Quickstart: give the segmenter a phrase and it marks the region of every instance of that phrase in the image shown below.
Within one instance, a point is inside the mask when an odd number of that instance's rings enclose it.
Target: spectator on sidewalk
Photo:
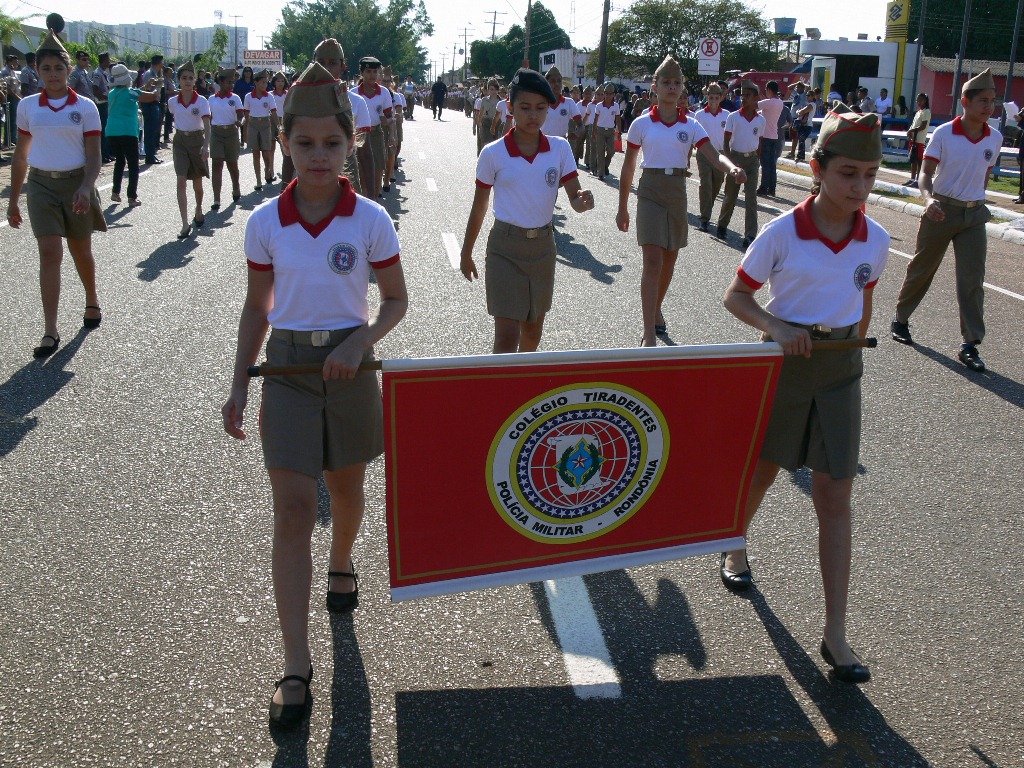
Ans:
[[[17,109],[21,96],[20,82],[18,66],[19,62],[17,55],[9,54],[6,58],[6,66],[0,70],[0,92],[5,97],[8,109],[4,126],[4,133],[3,142],[5,146],[16,144],[17,133],[16,126]]]
[[[99,111],[103,133],[101,144],[102,155],[104,164],[113,160],[106,132],[109,111],[108,96],[111,85],[110,78],[110,54],[105,52],[98,56],[98,65],[91,74],[91,81],[96,104]]]
[[[128,173],[127,198],[129,208],[141,205],[138,195],[139,164],[138,133],[139,103],[154,103],[158,97],[157,91],[145,92],[132,86],[136,75],[123,64],[116,64],[110,69],[111,88],[108,94],[107,138],[110,144],[114,162],[111,201],[121,203],[122,180],[126,168]]]
[[[141,78],[141,86],[143,90],[155,91],[158,95],[157,99],[142,103],[144,130],[144,138],[145,160],[146,165],[158,164],[162,162],[156,155],[159,147],[162,119],[162,103],[164,99],[165,80],[164,75],[164,56],[157,54],[151,58],[151,66]]]
[[[785,105],[779,97],[779,85],[774,79],[766,84],[766,98],[758,102],[758,109],[765,119],[765,128],[764,141],[761,147],[760,156],[761,177],[759,186],[756,191],[758,195],[772,195],[776,185],[776,169],[780,119]]]

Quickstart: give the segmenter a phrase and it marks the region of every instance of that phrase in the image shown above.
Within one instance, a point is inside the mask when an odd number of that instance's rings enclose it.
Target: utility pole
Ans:
[[[927,8],[927,0],[922,0],[917,39],[918,46],[917,57],[914,75],[911,95],[913,103],[908,111],[915,114],[918,111],[917,104],[917,92],[923,55],[923,42],[925,19]]]
[[[495,40],[496,16],[499,15],[507,15],[506,12],[490,11],[484,13],[488,13],[492,14],[492,28],[491,41]]]
[[[607,61],[607,44],[610,9],[610,0],[604,0],[603,17],[601,35],[597,76],[597,81],[600,86],[605,80],[605,72]]]
[[[463,69],[463,75],[462,79],[465,80],[466,76],[468,60],[468,31],[474,28],[470,27],[463,28],[462,32],[464,60]]]
[[[524,54],[522,66],[525,68],[529,68],[529,53],[531,29],[532,0],[528,0],[527,14],[525,21],[525,39]]]
[[[236,66],[239,62],[238,57],[238,26],[237,22],[241,15],[237,15],[229,14],[230,17],[234,19],[234,56],[232,64]]]
[[[1024,0],[1019,0],[1009,61],[1003,103],[1011,102],[1012,96],[1012,87],[1014,63],[1017,52],[1017,48],[1022,19],[1022,15],[1024,15]],[[1004,132],[1006,121],[1006,113],[1005,108],[1002,111],[999,124],[1000,132]]]
[[[446,72],[446,68],[445,63],[447,56],[445,52],[440,52],[440,56],[442,60],[441,72],[440,74],[443,81]]]
[[[962,90],[961,76],[963,63],[966,51],[967,38],[972,6],[972,0],[966,0],[965,12],[963,26],[961,42],[957,60],[956,72],[954,82],[953,105],[953,112],[954,116],[960,114],[960,101]]]

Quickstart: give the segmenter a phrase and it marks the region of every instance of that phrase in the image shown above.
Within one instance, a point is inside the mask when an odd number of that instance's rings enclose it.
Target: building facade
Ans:
[[[248,48],[248,28],[222,24],[203,28],[174,27],[146,22],[112,25],[81,21],[69,21],[64,34],[69,42],[84,45],[88,33],[93,30],[104,32],[117,42],[119,50],[128,49],[141,51],[148,46],[161,50],[166,57],[173,60],[183,60],[199,53],[204,53],[212,46],[213,36],[218,26],[226,31],[229,39],[227,51],[221,64],[227,65],[236,63],[235,49],[240,57],[242,51]]]

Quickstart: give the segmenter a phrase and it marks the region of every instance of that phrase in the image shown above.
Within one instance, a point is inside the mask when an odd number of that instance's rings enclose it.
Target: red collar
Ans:
[[[553,106],[550,108],[554,108],[561,105],[565,102],[566,98],[563,94],[558,102]]]
[[[753,117],[748,117],[746,111],[741,108],[739,112],[743,118],[747,120],[748,122],[752,122],[756,117],[760,115],[760,112],[755,110]]]
[[[297,178],[293,180],[280,195],[278,201],[278,210],[279,218],[282,228],[298,223],[314,238],[318,237],[330,224],[337,217],[347,217],[353,214],[356,204],[356,195],[347,178],[343,176],[338,176],[341,194],[333,211],[321,221],[312,224],[303,220],[295,202],[294,193],[297,182]]]
[[[954,135],[962,136],[972,143],[978,143],[989,136],[991,133],[991,129],[987,122],[983,125],[982,135],[978,138],[974,139],[967,135],[962,124],[962,116],[956,116],[952,122],[952,131]]]
[[[515,141],[513,137],[514,129],[511,129],[504,137],[504,142],[507,150],[510,157],[521,157],[531,164],[539,153],[550,151],[550,144],[546,136],[541,132],[539,135],[539,140],[537,152],[531,156],[527,156],[522,153]]]
[[[228,98],[233,95],[234,95],[232,90],[226,91],[228,92],[218,91],[214,96],[217,98]]]
[[[362,95],[367,97],[371,99],[377,96],[381,93],[381,87],[378,82],[374,84],[376,88],[376,92],[371,94],[364,90],[366,84],[361,82],[357,90]]]
[[[583,99],[582,98],[581,103],[585,105],[588,105],[594,100],[590,99]]]
[[[719,105],[718,111],[711,111],[709,107],[705,107],[704,111],[708,114],[712,116],[717,116],[721,113],[723,108]]]
[[[198,99],[199,95],[197,91],[193,90],[193,94],[191,100],[187,104],[182,100],[180,92],[177,98],[178,102],[183,106],[190,106],[195,103]]]
[[[868,236],[868,229],[865,215],[861,210],[857,210],[854,215],[854,223],[849,235],[842,242],[836,243],[822,236],[813,220],[811,210],[814,197],[809,197],[794,208],[794,218],[797,236],[804,240],[819,240],[834,253],[838,254],[853,240],[866,241]]]
[[[40,91],[39,105],[47,107],[53,111],[58,112],[68,106],[73,105],[78,102],[78,96],[74,90],[69,87],[65,103],[61,107],[57,108],[50,105],[48,97],[45,88]]]
[[[667,125],[663,119],[659,110],[659,105],[654,105],[650,110],[649,114],[653,122],[659,122]],[[681,108],[677,106],[676,111],[677,118],[676,122],[686,123],[687,119],[685,111]]]

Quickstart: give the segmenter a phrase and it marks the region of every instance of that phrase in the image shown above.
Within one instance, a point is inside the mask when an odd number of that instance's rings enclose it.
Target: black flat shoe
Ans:
[[[984,372],[986,367],[979,354],[977,347],[973,345],[964,345],[958,353],[958,359],[969,369],[976,372]]]
[[[193,218],[192,225],[194,229],[201,229],[205,223],[205,216],[202,218]]]
[[[232,201],[234,202],[238,202],[241,198],[241,193],[239,192],[237,193],[233,193],[232,196]]]
[[[752,584],[752,574],[748,561],[746,570],[741,572],[735,572],[728,570],[725,566],[727,553],[721,553],[720,574],[724,586],[731,591],[736,592],[740,592],[748,590]]]
[[[282,728],[291,729],[299,725],[309,717],[312,701],[312,697],[309,688],[310,683],[313,677],[313,668],[311,663],[307,678],[297,675],[288,675],[275,682],[275,692],[284,683],[293,680],[303,683],[305,687],[305,698],[303,704],[278,704],[272,698],[269,708],[269,716],[270,722]]]
[[[328,590],[326,594],[326,605],[329,612],[337,614],[350,612],[358,606],[358,575],[355,571],[353,562],[351,568],[351,572],[329,572],[328,577]],[[352,592],[346,593],[342,593],[330,591],[330,577],[343,577],[352,578],[355,583],[355,588]]]
[[[820,653],[825,662],[832,667],[834,676],[838,679],[843,682],[854,684],[858,684],[870,681],[871,675],[869,668],[858,662],[848,665],[837,665],[826,643],[823,639],[820,646]]]
[[[185,225],[182,229],[177,236],[177,239],[180,240],[186,239],[191,233],[191,225]]]
[[[35,358],[46,358],[53,354],[57,349],[60,343],[60,337],[47,334],[42,337],[43,342],[44,340],[49,339],[53,341],[53,345],[41,345],[34,348],[33,354]]]
[[[221,204],[219,200],[215,200],[211,206],[210,205],[210,210],[215,211],[219,210],[221,206]]]
[[[83,327],[90,330],[98,328],[102,321],[102,316],[95,318],[83,317]],[[100,307],[96,305],[87,305],[85,310],[93,309],[100,310]]]
[[[897,342],[906,345],[913,345],[913,340],[909,328],[909,324],[894,319],[891,324],[891,338]]]

